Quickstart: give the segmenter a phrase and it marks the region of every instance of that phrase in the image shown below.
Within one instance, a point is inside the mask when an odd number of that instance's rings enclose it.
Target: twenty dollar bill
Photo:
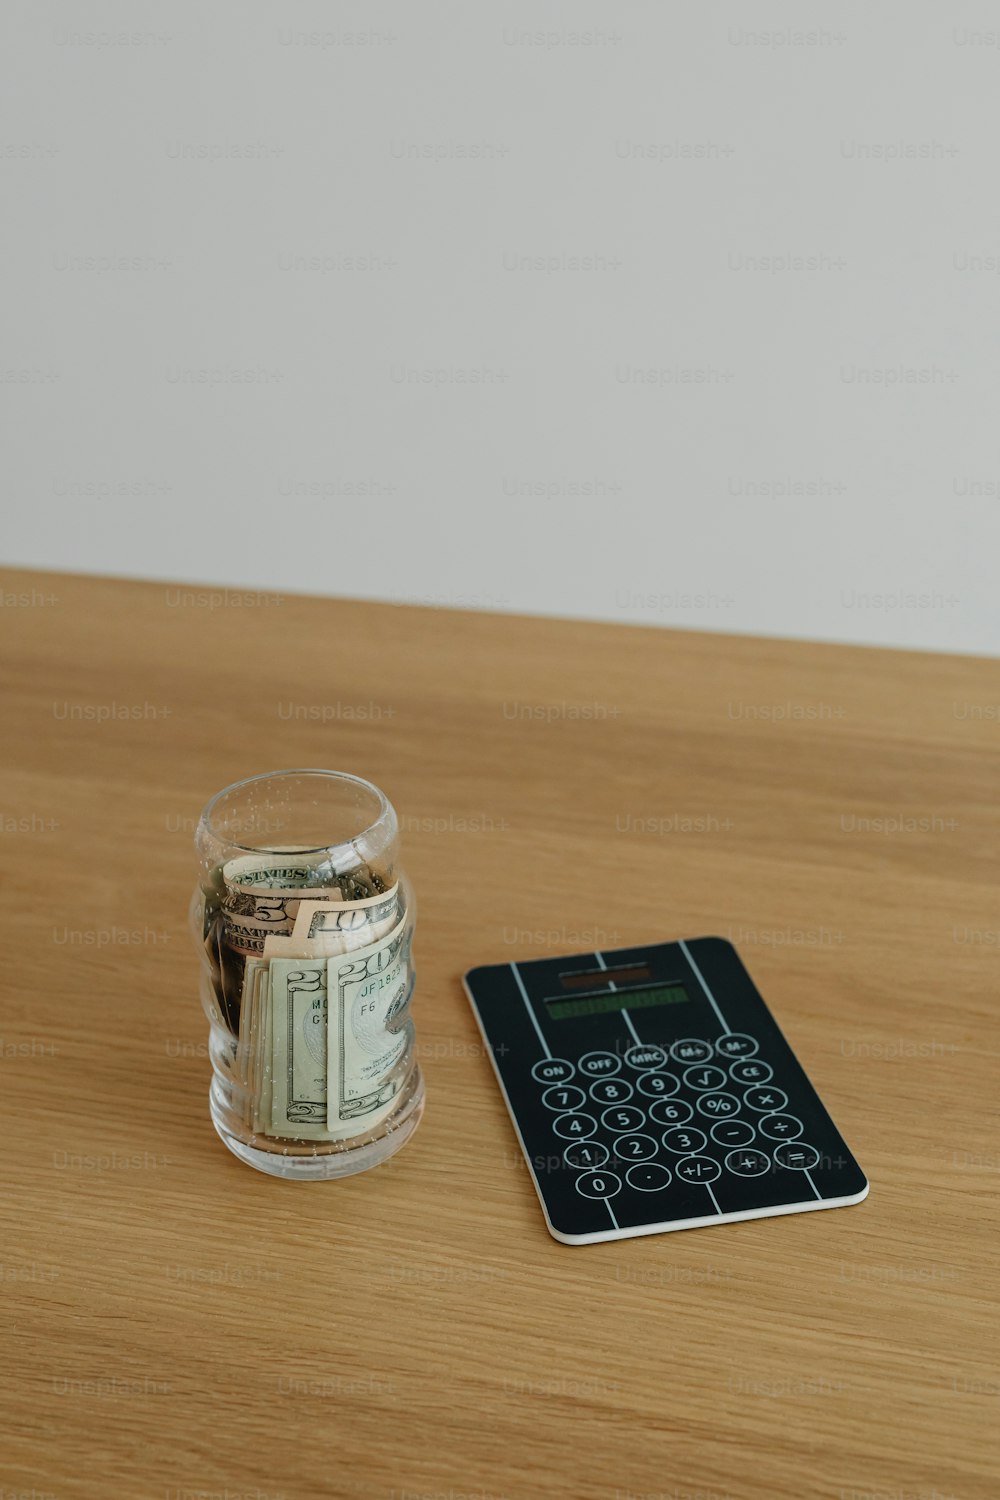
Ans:
[[[365,948],[328,958],[273,958],[270,963],[270,1031],[272,1056],[271,1135],[310,1140],[346,1139],[376,1126],[390,1111],[400,1082],[392,1072],[407,1046],[410,1025],[401,1018],[412,992],[407,925],[404,918],[384,938]]]

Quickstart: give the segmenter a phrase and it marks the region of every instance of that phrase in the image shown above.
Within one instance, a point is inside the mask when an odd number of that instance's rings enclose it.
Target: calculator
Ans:
[[[625,949],[478,967],[465,974],[465,987],[553,1237],[567,1244],[582,1244],[854,1204],[866,1197],[869,1185],[730,942],[714,936]]]

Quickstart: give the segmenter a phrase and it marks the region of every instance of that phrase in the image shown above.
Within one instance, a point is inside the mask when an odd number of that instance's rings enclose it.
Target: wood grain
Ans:
[[[187,587],[8,572],[3,576],[3,1050],[2,1497],[385,1497],[768,1500],[976,1500],[997,1494],[1000,1375],[997,1366],[997,779],[998,667],[984,660],[274,596],[217,606]],[[474,963],[710,933],[732,936],[873,1185],[858,1208],[577,1248],[550,1240],[458,979]],[[206,1031],[186,927],[194,820],[213,791],[252,772],[298,765],[350,768],[382,785],[397,806],[419,903],[417,1021],[429,1108],[412,1142],[384,1168],[342,1183],[294,1185],[261,1177],[226,1153],[208,1123]],[[111,704],[136,716],[99,720]]]

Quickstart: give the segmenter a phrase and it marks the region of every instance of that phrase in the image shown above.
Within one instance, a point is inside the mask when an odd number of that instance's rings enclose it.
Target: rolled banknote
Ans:
[[[409,1040],[408,1023],[402,1016],[413,988],[409,982],[409,942],[405,917],[381,940],[365,948],[326,958],[271,958],[268,968],[270,979],[271,1076],[270,1135],[282,1138],[335,1141],[366,1133],[390,1113],[400,1084],[393,1071]]]
[[[290,936],[268,933],[262,951],[264,958],[293,957],[309,958],[330,956],[373,944],[393,929],[400,917],[398,886],[393,886],[386,894],[354,902],[299,901]]]
[[[284,1140],[333,1141],[356,1135],[388,1113],[397,1084],[387,1075],[406,1046],[406,1033],[388,1032],[382,1021],[400,1010],[400,979],[408,970],[408,956],[400,957],[405,920],[398,886],[349,851],[346,868],[334,868],[330,851],[292,850],[239,856],[216,868],[205,885],[205,937],[221,1012],[233,1037],[232,1060],[233,1104],[249,1130]],[[345,1026],[340,1008],[354,1002],[362,974],[368,979],[368,999]],[[329,964],[345,960],[376,964],[375,970],[332,971]],[[336,1090],[332,1116],[327,1099],[332,1076]],[[387,966],[389,978],[380,980],[381,966]],[[384,998],[371,1003],[388,984]],[[327,1004],[330,984],[335,1004]]]
[[[373,1128],[390,1112],[400,1083],[393,1070],[408,1045],[410,1023],[404,1016],[412,994],[409,948],[412,929],[404,917],[387,937],[370,947],[327,960],[330,1031],[327,1056],[328,1074],[327,1111],[331,1137],[340,1138]]]
[[[327,1140],[327,1047],[328,1013],[325,960],[279,959],[269,960],[271,999],[272,1092],[268,1133],[273,1136],[306,1140]]]
[[[269,893],[319,887],[328,888],[339,887],[345,900],[356,900],[383,893],[392,882],[392,870],[375,870],[350,846],[345,850],[328,850],[247,855],[232,858],[221,867],[222,881],[227,889],[263,890]]]
[[[305,856],[263,862],[263,856],[245,856],[223,865],[224,887],[221,903],[225,942],[235,951],[248,955],[262,955],[269,936],[288,937],[292,935],[299,906],[304,899],[364,907],[389,897],[395,887],[386,885],[382,876],[365,866],[337,875],[328,872],[328,884],[313,879],[324,866],[305,862]]]

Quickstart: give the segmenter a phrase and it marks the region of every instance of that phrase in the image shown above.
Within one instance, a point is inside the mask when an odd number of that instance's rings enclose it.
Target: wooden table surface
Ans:
[[[967,1500],[999,1493],[997,1013],[1000,677],[993,661],[622,627],[5,571],[2,581],[3,1130],[0,1497],[314,1498],[656,1500]],[[459,980],[473,964],[712,933],[732,937],[873,1186],[861,1206],[578,1248],[550,1239]],[[255,772],[301,765],[350,769],[380,784],[397,806],[418,901],[416,1021],[429,1105],[414,1139],[384,1167],[340,1183],[290,1184],[255,1173],[226,1152],[208,1121],[206,1029],[185,915],[196,873],[191,838],[200,807],[216,789]]]

